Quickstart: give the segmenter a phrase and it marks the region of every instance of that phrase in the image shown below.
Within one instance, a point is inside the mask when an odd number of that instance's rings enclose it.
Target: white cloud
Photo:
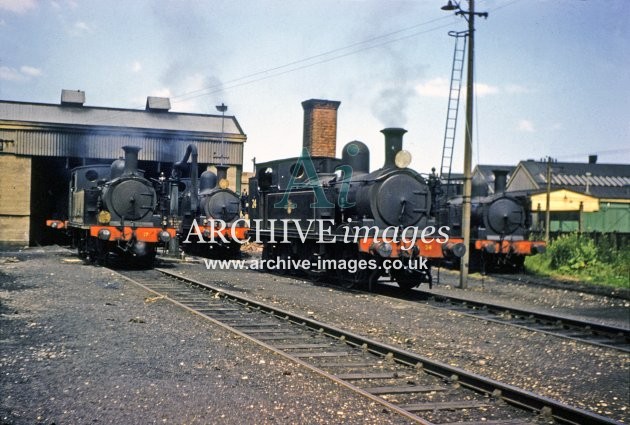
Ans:
[[[207,103],[204,96],[198,96],[199,93],[206,88],[213,85],[207,77],[200,73],[196,73],[182,78],[176,85],[171,87],[166,86],[152,90],[144,96],[137,96],[130,99],[131,104],[135,107],[140,107],[144,108],[147,96],[165,97],[170,99],[172,107],[171,111],[197,113],[214,113],[214,107],[210,107]]]
[[[517,127],[519,131],[528,132],[532,133],[535,132],[534,123],[529,120],[523,119],[521,120],[520,120]]]
[[[74,28],[79,31],[90,31],[91,28],[89,27],[87,23],[80,21],[79,21],[74,24]]]
[[[447,79],[441,78],[437,78],[430,80],[416,86],[415,89],[418,94],[422,96],[429,97],[447,97],[449,90],[449,83]]]
[[[28,76],[35,77],[42,75],[42,71],[39,69],[34,67],[23,65],[20,69],[21,73]]]
[[[130,99],[133,108],[144,108],[147,100],[147,96],[156,97],[161,97],[170,98],[173,96],[170,88],[162,88],[150,91],[146,96],[136,96]]]
[[[93,32],[93,28],[85,22],[81,21],[76,21],[72,27],[68,29],[69,34],[72,36],[80,36],[86,33],[90,33]]]
[[[14,68],[6,67],[7,66],[3,66],[1,67],[0,68],[0,78],[1,80],[12,81],[23,81],[25,78],[19,71]]]
[[[0,0],[0,9],[7,10],[16,13],[21,14],[25,13],[31,9],[34,9],[37,5],[37,0]]]
[[[487,84],[481,83],[475,83],[474,85],[475,95],[479,97],[483,97],[487,95],[493,95],[499,93],[499,88],[495,86],[491,86]],[[462,89],[464,89],[463,86]]]
[[[161,97],[172,97],[172,92],[170,88],[162,88],[151,92],[150,96]]]
[[[414,88],[419,95],[427,97],[436,97],[447,98],[449,93],[450,85],[450,80],[443,78],[435,78],[418,85]],[[480,97],[497,94],[501,91],[498,87],[489,85],[484,83],[475,83],[474,87],[476,96]],[[461,96],[463,100],[465,98],[466,90],[465,84],[462,84],[461,91]]]
[[[138,61],[134,61],[131,66],[131,70],[135,73],[140,72],[142,69],[142,64]]]
[[[15,68],[4,66],[0,67],[0,80],[20,82],[27,81],[31,79],[31,77],[37,77],[42,75],[42,71],[40,69],[29,66],[23,65],[19,70]]]

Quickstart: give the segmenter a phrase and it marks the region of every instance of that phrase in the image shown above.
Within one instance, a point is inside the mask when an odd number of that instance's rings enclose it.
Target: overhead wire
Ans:
[[[447,27],[450,23],[389,40],[376,44],[371,45],[345,53],[301,66],[288,69],[288,70],[230,86],[224,87],[226,85],[249,79],[250,78],[276,71],[327,56],[376,41],[383,39],[443,20],[452,19],[452,15],[442,17],[433,19],[411,26],[353,43],[349,45],[333,49],[267,69],[259,71],[227,81],[227,82],[206,87],[177,95],[171,96],[171,99],[180,99],[174,101],[175,103],[196,98],[205,95],[217,93],[241,86],[250,84],[274,77],[282,75],[339,59],[371,49],[427,33]],[[491,9],[492,13],[524,0],[514,0]],[[207,93],[199,94],[198,93],[208,91]]]
[[[323,52],[277,66],[235,78],[224,83],[216,84],[184,93],[170,96],[170,100],[174,103],[195,99],[200,97],[222,92],[239,87],[256,83],[268,79],[336,60],[389,44],[445,28],[452,23],[444,24],[424,30],[387,40],[374,44],[368,44],[380,40],[440,21],[448,19],[452,20],[452,15],[429,20],[415,25],[357,42],[348,45]],[[362,45],[368,45],[329,57],[324,57],[345,51]],[[143,106],[129,109],[144,110]],[[314,62],[309,62],[319,58],[325,58]],[[116,115],[111,113],[108,119]],[[250,79],[258,76],[262,77]],[[299,66],[294,65],[304,64]]]
[[[452,20],[453,15],[448,15],[440,18],[436,18],[394,31],[360,41],[344,46],[336,48],[277,66],[232,79],[224,83],[209,86],[170,97],[175,102],[179,102],[196,98],[201,96],[220,92],[245,85],[251,84],[271,78],[325,63],[359,53],[363,51],[371,49],[434,31],[444,28],[450,24],[441,25],[430,29],[417,32],[360,48],[351,51],[318,61],[297,67],[292,66],[321,58],[356,47],[361,46],[402,33],[437,22],[445,20]],[[491,9],[492,13],[524,0],[513,0]],[[287,70],[269,75],[264,74],[272,73],[289,67],[293,67]],[[251,80],[247,79],[263,75],[265,76]],[[242,83],[234,84],[244,80],[248,80]],[[233,83],[233,85],[226,87],[225,86]]]
[[[400,34],[434,23],[446,20],[452,21],[454,14],[432,19],[421,23],[360,41],[276,66],[229,80],[224,83],[211,85],[195,90],[170,96],[171,102],[176,103],[194,99],[200,97],[222,92],[301,70],[347,57],[368,50],[442,29],[450,26],[451,22],[395,38],[390,37]],[[491,10],[494,11],[505,8],[523,0],[514,0]],[[143,110],[142,106],[132,109]],[[373,43],[380,40],[385,40],[381,42]]]

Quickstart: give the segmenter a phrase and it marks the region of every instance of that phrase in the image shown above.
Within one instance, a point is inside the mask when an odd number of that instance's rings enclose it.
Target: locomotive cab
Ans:
[[[97,164],[77,167],[72,170],[69,190],[70,192],[68,211],[69,222],[80,225],[96,224],[98,211],[98,202],[101,191],[100,188],[105,181],[109,180],[110,172],[110,165],[105,165]]]

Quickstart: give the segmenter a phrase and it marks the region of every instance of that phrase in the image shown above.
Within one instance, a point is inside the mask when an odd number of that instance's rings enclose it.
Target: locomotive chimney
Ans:
[[[122,150],[123,149],[125,153],[125,163],[124,168],[123,175],[129,175],[136,174],[138,169],[138,153],[141,148],[136,146],[123,146]]]
[[[507,177],[508,171],[502,170],[493,170],[494,178],[494,194],[504,193],[506,188]]]
[[[597,163],[598,155],[589,155],[588,158],[588,163],[591,164],[595,164]]]
[[[403,135],[408,131],[402,128],[386,128],[380,131],[385,135],[385,163],[383,168],[390,168],[395,167],[395,157],[398,152],[402,150]]]
[[[315,156],[336,157],[337,112],[338,108],[341,102],[318,99],[312,99],[302,102],[304,111],[303,147],[307,149],[311,156]]]

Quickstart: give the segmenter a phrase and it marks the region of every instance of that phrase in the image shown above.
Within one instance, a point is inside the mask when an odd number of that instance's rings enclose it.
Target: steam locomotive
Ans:
[[[334,157],[310,157],[306,148],[301,157],[284,159],[257,164],[255,176],[249,180],[251,228],[249,234],[263,243],[263,258],[270,270],[281,263],[284,267],[301,263],[303,271],[314,277],[334,274],[344,287],[371,286],[383,275],[387,275],[402,288],[409,289],[425,282],[432,285],[431,264],[447,255],[462,256],[465,248],[460,240],[448,238],[445,229],[437,228],[432,213],[430,188],[425,178],[415,171],[407,167],[411,160],[410,154],[402,149],[403,136],[406,130],[398,128],[388,128],[381,131],[385,136],[385,165],[376,171],[369,172],[369,150],[363,142],[353,141],[344,146],[341,160]]]
[[[133,258],[135,263],[151,265],[155,257],[157,247],[166,245],[176,234],[176,229],[168,226],[167,217],[155,212],[158,202],[158,195],[152,182],[144,177],[144,172],[138,169],[138,147],[124,146],[125,159],[117,159],[110,165],[97,164],[77,167],[71,170],[68,216],[68,221],[48,220],[46,225],[59,229],[66,229],[72,237],[73,247],[77,248],[80,257],[93,262],[106,263],[109,254],[116,254],[121,257]]]
[[[471,224],[469,268],[473,270],[488,271],[512,271],[521,270],[526,256],[544,252],[547,244],[543,241],[529,240],[532,221],[531,203],[525,194],[521,194],[505,192],[506,185],[507,171],[501,170],[493,170],[495,180],[494,195],[476,196],[471,199]],[[438,214],[440,224],[448,226],[451,230],[451,236],[461,237],[462,209],[463,198],[459,196],[447,200],[443,205]],[[450,258],[450,263],[459,265],[458,259]]]
[[[198,180],[197,150],[195,145],[189,145],[182,160],[174,164],[171,178],[172,184],[169,199],[178,199],[177,209],[170,213],[177,218],[177,226],[182,249],[192,254],[207,256],[233,258],[239,255],[242,241],[245,241],[248,228],[245,220],[240,218],[240,199],[237,194],[228,187],[229,183],[227,179],[227,165],[216,165],[217,174],[209,170],[204,171]],[[190,178],[182,179],[180,174],[191,156],[190,173]]]
[[[198,180],[197,150],[195,145],[189,145],[182,160],[174,164],[170,179],[162,174],[158,180],[148,180],[137,166],[139,147],[124,146],[125,157],[114,161],[111,165],[99,164],[76,167],[71,172],[68,214],[68,220],[47,220],[47,226],[60,230],[64,230],[71,236],[73,247],[78,249],[79,257],[104,265],[112,254],[141,266],[152,265],[159,247],[169,248],[171,253],[177,254],[180,248],[198,254],[219,253],[224,256],[235,257],[240,251],[240,241],[244,241],[247,227],[244,223],[226,229],[214,226],[215,221],[230,225],[239,219],[240,201],[237,195],[227,187],[226,167],[218,166],[218,175],[206,170]],[[180,244],[186,236],[190,237],[193,226],[199,237]],[[181,178],[191,156],[189,178]]]

